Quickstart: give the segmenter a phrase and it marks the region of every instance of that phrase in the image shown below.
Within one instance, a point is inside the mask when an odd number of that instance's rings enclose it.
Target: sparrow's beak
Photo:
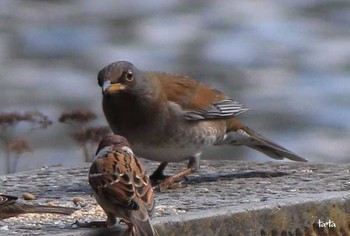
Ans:
[[[125,86],[120,83],[118,83],[112,84],[111,81],[107,80],[103,83],[102,88],[102,90],[103,94],[112,94],[118,92],[120,90],[126,89],[125,88]]]

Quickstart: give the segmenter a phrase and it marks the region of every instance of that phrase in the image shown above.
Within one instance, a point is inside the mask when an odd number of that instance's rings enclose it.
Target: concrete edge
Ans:
[[[155,218],[153,222],[160,235],[229,235],[288,235],[288,233],[294,235],[308,235],[313,233],[328,232],[350,233],[350,192],[332,192],[320,194],[304,194],[271,202],[243,203],[237,206],[233,206],[202,211]],[[71,233],[58,234],[61,236],[76,235],[81,236],[104,235],[115,235],[117,230],[103,229],[72,229]],[[336,227],[321,227],[316,223],[320,220],[324,222],[329,220],[333,221]],[[118,235],[124,235],[120,231]]]

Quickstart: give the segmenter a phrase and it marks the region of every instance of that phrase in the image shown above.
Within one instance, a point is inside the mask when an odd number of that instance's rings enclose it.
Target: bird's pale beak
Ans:
[[[126,89],[125,88],[125,86],[123,84],[119,83],[112,84],[111,81],[107,80],[103,83],[102,88],[103,95],[104,94],[112,94],[120,90]]]

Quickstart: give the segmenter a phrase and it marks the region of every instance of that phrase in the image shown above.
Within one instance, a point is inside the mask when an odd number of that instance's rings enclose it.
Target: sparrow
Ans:
[[[0,220],[2,220],[8,218],[17,216],[21,214],[34,213],[41,213],[60,214],[69,215],[78,209],[74,208],[57,206],[33,205],[19,203],[17,202],[18,198],[15,196],[8,195],[4,194],[0,194]]]
[[[241,122],[236,117],[249,109],[249,108],[231,99],[218,90],[183,75],[162,72],[144,71],[138,69],[132,63],[125,61],[120,61],[109,64],[98,73],[98,84],[102,89],[103,98],[102,103],[104,113],[108,123],[114,133],[125,136],[131,143],[134,151],[138,156],[148,159],[162,162],[151,176],[152,180],[163,180],[169,184],[194,172],[199,168],[201,152],[206,148],[215,145],[247,146],[261,152],[274,159],[286,159],[305,162],[307,160],[266,138]],[[169,162],[179,162],[189,160],[188,168],[173,176],[167,178],[163,172]]]
[[[121,218],[128,224],[133,231],[134,235],[142,235],[147,236],[158,235],[156,231],[152,225],[150,220],[155,204],[153,192],[149,177],[144,168],[139,162],[131,149],[127,139],[118,135],[107,135],[101,141],[97,150],[94,161],[91,166],[89,173],[89,183],[93,191],[95,199],[105,212],[107,216],[106,226],[109,227],[116,225],[116,217]]]

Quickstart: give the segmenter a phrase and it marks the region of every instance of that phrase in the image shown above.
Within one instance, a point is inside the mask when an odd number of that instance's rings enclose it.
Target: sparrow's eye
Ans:
[[[129,82],[133,81],[134,77],[133,73],[130,69],[125,75],[125,79],[128,83]]]

